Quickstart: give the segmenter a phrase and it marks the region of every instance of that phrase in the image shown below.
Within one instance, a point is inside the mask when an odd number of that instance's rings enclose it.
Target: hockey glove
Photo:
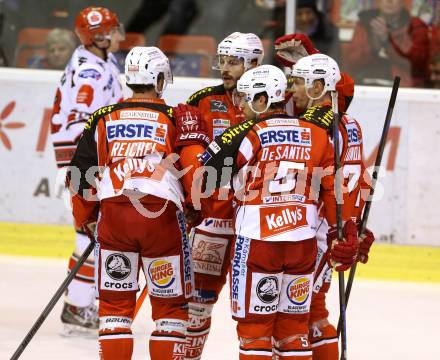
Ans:
[[[292,67],[297,61],[303,57],[314,54],[319,53],[318,49],[315,49],[313,44],[308,36],[304,34],[298,33],[293,34],[285,35],[276,39],[274,43],[275,52],[275,58],[283,65],[287,67]]]
[[[359,248],[358,259],[361,263],[366,264],[368,261],[369,256],[368,258],[369,251],[371,246],[375,240],[374,234],[368,229],[365,229],[364,233],[361,235],[360,239]]]
[[[178,106],[173,108],[174,116],[176,123],[176,128],[177,136],[175,145],[178,147],[189,145],[200,144],[205,147],[209,145],[210,141],[201,113],[197,107],[184,104],[179,104]]]
[[[329,231],[327,240],[328,240],[330,250],[329,257],[331,266],[337,271],[344,271],[350,268],[355,262],[357,258],[359,243],[358,244],[357,228],[355,224],[350,220],[344,224],[343,231],[343,240],[341,241],[337,240],[337,232],[336,227],[331,227]]]

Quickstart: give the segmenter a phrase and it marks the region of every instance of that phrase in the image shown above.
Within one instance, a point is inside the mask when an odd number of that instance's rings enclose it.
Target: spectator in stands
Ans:
[[[64,70],[65,67],[77,45],[76,38],[73,32],[69,30],[60,28],[55,28],[48,33],[46,44],[46,57],[34,57],[29,65],[30,68],[47,69]]]
[[[326,17],[322,11],[318,8],[317,1],[313,0],[297,0],[296,17],[296,33],[303,33],[309,36],[316,48],[320,50],[321,52],[330,56],[337,61],[339,61],[341,52],[338,34],[338,30]],[[267,22],[265,27],[260,35],[263,38],[273,38],[273,40],[285,34],[285,0],[256,0],[256,5],[260,7],[272,10],[273,12],[272,20]],[[328,6],[327,2],[325,5]]]
[[[317,49],[321,52],[333,58],[337,62],[339,62],[341,53],[338,33],[338,28],[333,25],[325,16],[324,14],[318,10],[315,0],[297,0],[296,19],[296,33],[303,33],[309,36]]]
[[[357,83],[369,85],[391,85],[393,77],[397,75],[401,77],[401,86],[424,86],[428,77],[429,47],[428,26],[419,19],[411,16],[409,12],[404,6],[404,0],[379,0],[378,8],[366,10],[359,13],[359,20],[355,28],[352,40],[348,47],[346,62],[348,69],[354,77]]]
[[[428,87],[436,89],[440,89],[440,51],[431,58],[430,68],[429,66],[430,72],[430,77],[428,83]]]

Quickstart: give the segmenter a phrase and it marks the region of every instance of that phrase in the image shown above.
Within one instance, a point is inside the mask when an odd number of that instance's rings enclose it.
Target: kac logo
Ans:
[[[114,280],[120,281],[126,279],[130,275],[131,271],[131,265],[130,261],[128,257],[121,253],[114,253],[107,257],[105,264],[106,273]]]

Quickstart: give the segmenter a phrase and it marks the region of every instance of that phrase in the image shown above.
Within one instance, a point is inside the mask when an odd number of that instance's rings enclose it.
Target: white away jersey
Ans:
[[[51,138],[54,146],[57,166],[61,167],[69,165],[74,153],[85,123],[93,112],[104,106],[117,103],[122,97],[122,88],[118,78],[119,74],[113,54],[109,54],[106,62],[87,50],[83,46],[79,46],[74,52],[63,74],[56,92],[51,123]]]

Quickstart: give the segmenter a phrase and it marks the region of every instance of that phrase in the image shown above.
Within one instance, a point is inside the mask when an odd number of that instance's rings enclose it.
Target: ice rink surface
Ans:
[[[440,360],[440,284],[403,283],[356,280],[353,289],[347,312],[348,358],[358,360],[388,360],[392,359],[401,360]],[[67,261],[59,260],[0,256],[0,272],[2,276],[0,283],[0,359],[9,359],[59,285],[65,277]],[[25,351],[20,359],[51,359],[78,360],[98,359],[97,339],[75,338],[66,338],[61,336],[61,324],[59,320],[62,301],[60,301]],[[213,314],[213,328],[206,347],[204,360],[221,360],[238,359],[238,343],[236,339],[235,326],[229,314],[227,292],[223,291]],[[133,325],[133,331],[135,335],[135,348],[133,359],[150,359],[147,355],[147,334],[153,329],[153,323],[150,319],[149,303],[146,301]],[[335,281],[330,291],[329,302],[332,313],[331,320],[335,321],[338,310],[337,282]]]

